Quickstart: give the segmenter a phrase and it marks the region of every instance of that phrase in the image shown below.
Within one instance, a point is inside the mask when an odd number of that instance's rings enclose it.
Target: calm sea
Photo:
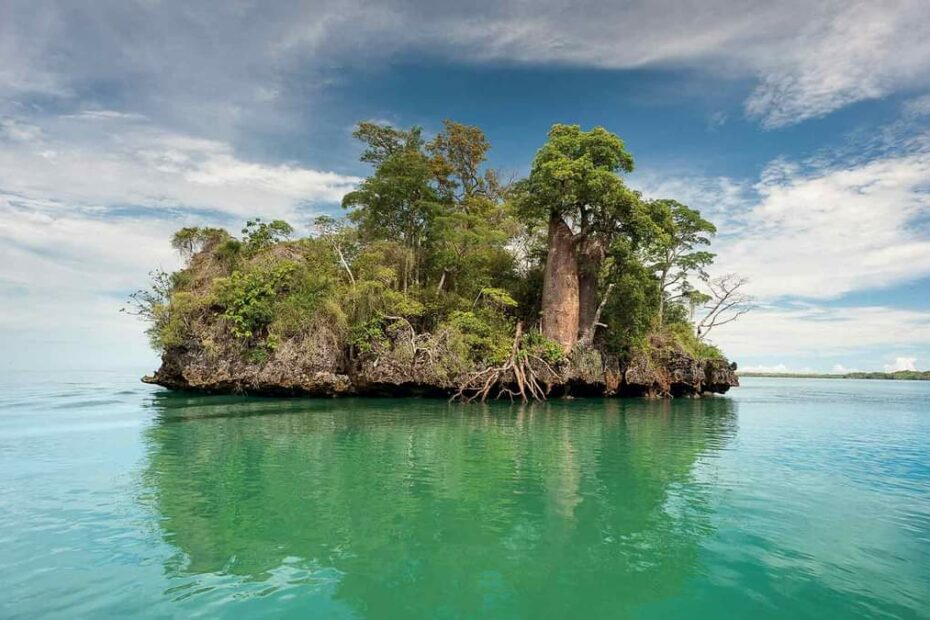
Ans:
[[[178,395],[138,383],[138,373],[68,375],[12,373],[0,381],[0,618],[77,617],[529,618],[930,618],[930,383],[750,378],[729,396],[694,401],[576,400],[531,405],[458,406],[432,400],[286,400]]]

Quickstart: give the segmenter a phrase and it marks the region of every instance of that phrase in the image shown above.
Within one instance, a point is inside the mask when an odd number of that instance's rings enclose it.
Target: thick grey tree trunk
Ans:
[[[579,331],[579,280],[578,265],[572,231],[560,215],[554,214],[550,219],[548,231],[548,252],[544,275],[541,318],[543,335],[559,343],[567,353],[574,347]]]

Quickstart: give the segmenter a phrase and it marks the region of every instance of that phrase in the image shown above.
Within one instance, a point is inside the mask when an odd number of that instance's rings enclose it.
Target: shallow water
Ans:
[[[930,617],[930,383],[749,378],[728,397],[667,402],[579,400],[532,405],[456,406],[433,400],[280,400],[178,395],[137,383],[138,373],[57,376],[20,373],[0,379],[0,617],[236,617],[407,618]]]

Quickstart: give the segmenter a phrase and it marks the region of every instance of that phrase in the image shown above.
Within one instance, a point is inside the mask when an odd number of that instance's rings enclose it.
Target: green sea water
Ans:
[[[594,399],[518,405],[465,406],[415,399],[284,400],[175,394],[137,383],[136,374],[35,375],[21,372],[0,379],[0,618],[79,617],[532,618],[930,618],[930,383],[749,378],[727,397],[663,402]]]

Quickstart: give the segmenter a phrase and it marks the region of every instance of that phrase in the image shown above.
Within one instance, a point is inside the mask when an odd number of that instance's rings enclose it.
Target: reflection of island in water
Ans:
[[[720,449],[736,430],[735,405],[727,399],[651,402],[604,400],[557,402],[523,407],[461,407],[430,400],[272,401],[158,395],[154,401],[158,419],[148,434],[148,465],[144,476],[166,540],[181,553],[166,569],[171,577],[224,573],[249,582],[276,584],[281,566],[303,565],[326,577],[297,586],[295,599],[311,609],[313,598],[332,598],[356,614],[375,617],[515,615],[571,617],[574,610],[614,615],[639,604],[675,594],[695,571],[700,540],[711,530],[705,492],[691,483],[697,458]]]

